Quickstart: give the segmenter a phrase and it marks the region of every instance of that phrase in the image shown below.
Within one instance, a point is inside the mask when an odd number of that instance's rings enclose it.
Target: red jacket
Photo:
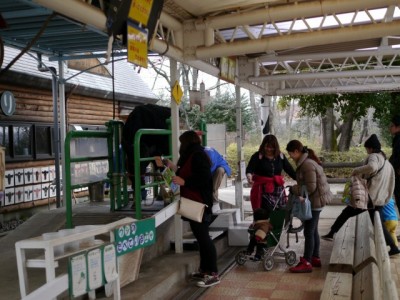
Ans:
[[[273,177],[267,177],[255,175],[253,175],[253,184],[250,193],[250,199],[253,211],[256,209],[261,207],[261,200],[263,193],[273,193],[275,186],[283,186],[284,184],[284,180],[283,176],[277,175]]]

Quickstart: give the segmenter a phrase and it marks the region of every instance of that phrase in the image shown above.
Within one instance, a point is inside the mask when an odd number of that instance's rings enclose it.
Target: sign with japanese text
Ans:
[[[122,226],[115,230],[115,239],[117,255],[118,256],[149,246],[155,243],[156,236],[155,223],[155,218],[149,218],[143,220],[137,221],[128,225]]]
[[[133,20],[143,25],[143,26],[147,26],[147,25],[151,11],[153,0],[136,0],[131,2],[131,6],[130,8],[128,17]]]
[[[128,23],[128,61],[142,67],[147,68],[147,56],[148,52],[147,43],[147,30],[142,29],[132,24]]]

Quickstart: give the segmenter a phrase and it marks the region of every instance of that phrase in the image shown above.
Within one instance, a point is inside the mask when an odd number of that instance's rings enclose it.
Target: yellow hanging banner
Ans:
[[[147,26],[147,25],[151,11],[153,0],[135,0],[131,2],[131,6],[130,8],[128,17],[133,20],[143,25],[143,26]]]
[[[147,56],[148,52],[147,45],[147,31],[135,26],[128,23],[128,61],[137,65],[147,68]]]

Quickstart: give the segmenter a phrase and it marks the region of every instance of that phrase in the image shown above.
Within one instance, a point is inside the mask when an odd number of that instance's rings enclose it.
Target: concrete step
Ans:
[[[230,226],[228,230],[228,242],[229,246],[243,246],[243,247],[248,245],[249,239],[248,229],[252,221],[242,221],[244,222],[239,222],[233,226]]]
[[[179,299],[195,299],[190,296],[203,292],[205,290],[195,286],[195,282],[190,281],[189,277],[191,273],[197,270],[199,262],[199,258],[198,251],[185,251],[181,254],[177,254],[172,251],[154,259],[149,262],[142,265],[140,271],[139,278],[131,284],[122,288],[121,293],[121,299]],[[227,234],[222,234],[214,240],[215,245],[217,250],[218,264],[219,271],[222,272],[228,268],[234,261],[234,257],[233,253],[237,252],[239,248],[235,247],[228,247]]]

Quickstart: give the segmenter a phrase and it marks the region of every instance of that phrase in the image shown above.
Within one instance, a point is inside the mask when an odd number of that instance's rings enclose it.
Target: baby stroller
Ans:
[[[287,235],[287,249],[289,246],[289,233],[296,233],[296,241],[298,241],[297,234],[303,229],[302,223],[297,227],[293,227],[293,218],[291,212],[291,203],[283,207],[278,207],[279,200],[270,213],[269,221],[273,227],[262,242],[263,246],[263,254],[260,260],[256,260],[253,256],[248,254],[246,249],[236,253],[235,260],[238,265],[242,265],[246,263],[246,261],[261,261],[265,270],[269,271],[273,269],[275,262],[274,257],[284,258],[287,265],[291,266],[296,263],[296,253],[291,250],[287,251],[281,246],[280,241],[281,236],[285,234]],[[284,189],[280,197],[287,197]],[[255,233],[250,229],[249,230],[250,235]]]

